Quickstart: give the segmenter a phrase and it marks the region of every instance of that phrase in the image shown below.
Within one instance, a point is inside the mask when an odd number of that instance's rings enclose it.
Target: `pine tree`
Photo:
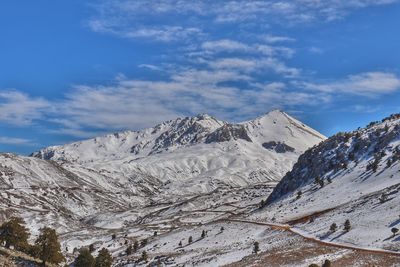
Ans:
[[[133,249],[135,253],[139,248],[139,242],[137,240],[134,242]]]
[[[332,232],[336,232],[337,228],[337,227],[336,223],[332,223],[332,225],[330,227],[330,231]]]
[[[182,247],[182,241],[180,241],[178,245],[180,246],[178,247]]]
[[[91,253],[95,251],[94,244],[90,244],[89,246],[89,250]]]
[[[145,251],[142,252],[141,260],[147,262],[148,258],[147,252]]]
[[[203,230],[201,236],[201,238],[205,238],[206,234],[206,232],[207,231]]]
[[[260,249],[259,248],[259,242],[255,241],[257,242],[254,242],[253,247],[253,252],[257,254],[258,253]]]
[[[347,232],[349,232],[351,228],[351,225],[349,220],[347,219],[345,222],[344,226],[344,230]]]
[[[147,239],[143,239],[141,242],[141,247],[145,247],[147,244],[148,240]]]
[[[46,262],[57,264],[65,260],[62,254],[60,245],[56,231],[53,229],[48,227],[40,228],[40,234],[35,242],[35,246],[37,247],[37,254],[38,258],[42,260],[42,263],[44,267]]]
[[[265,205],[265,201],[263,198],[260,203],[260,208],[263,208]]]
[[[297,192],[297,199],[300,199],[302,195],[302,191],[301,190]]]
[[[324,180],[319,180],[319,184],[322,189],[324,186]]]
[[[112,265],[113,260],[111,255],[109,251],[105,248],[102,248],[99,253],[95,260],[95,267],[111,267]]]
[[[323,264],[322,267],[331,267],[332,265],[330,260],[326,259]]]
[[[397,228],[392,228],[391,231],[393,234],[394,237],[399,231],[399,229]]]
[[[224,227],[221,227],[220,230],[220,232],[223,232],[224,231]]]
[[[158,232],[156,230],[153,235],[153,236],[157,236],[158,234]]]
[[[329,177],[328,176],[327,181],[328,183],[332,183],[332,179]]]
[[[78,256],[75,261],[74,266],[77,267],[94,267],[95,261],[94,257],[91,254],[88,248],[82,248]]]
[[[126,250],[126,254],[129,255],[131,255],[133,251],[133,249],[132,245],[129,245]]]
[[[21,218],[13,217],[7,222],[3,223],[0,227],[0,241],[1,243],[5,242],[5,247],[9,249],[11,245],[12,246],[17,250],[23,250],[28,248],[28,244],[27,239],[29,238],[29,234],[27,229],[24,225],[24,221]]]
[[[191,235],[188,240],[188,242],[190,245],[193,241],[193,239]]]

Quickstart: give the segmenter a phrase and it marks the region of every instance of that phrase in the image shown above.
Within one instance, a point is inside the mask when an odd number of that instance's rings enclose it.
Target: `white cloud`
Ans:
[[[262,38],[266,41],[266,42],[272,44],[286,42],[294,42],[295,40],[295,39],[290,37],[284,36],[277,36],[271,35],[267,35]]]
[[[307,89],[312,90],[330,93],[348,93],[361,95],[371,97],[383,94],[391,93],[400,90],[400,77],[393,73],[385,72],[367,72],[354,75],[350,75],[345,79],[337,81],[324,83],[303,83],[303,87]]]
[[[123,26],[105,21],[97,20],[93,20],[89,22],[89,26],[93,31],[101,33],[107,33],[115,35],[124,38],[133,39],[140,38],[153,40],[165,42],[169,42],[199,37],[203,35],[203,33],[201,29],[194,27],[170,26],[166,26],[164,25],[155,27],[141,26]]]
[[[26,145],[31,143],[31,140],[19,138],[15,138],[11,137],[0,136],[0,144],[13,145]]]
[[[237,51],[247,51],[252,50],[252,48],[246,44],[239,42],[227,39],[222,39],[224,40],[210,41],[205,42],[202,44],[202,48],[207,51],[219,52],[223,52],[230,51],[228,52]]]
[[[35,98],[31,97],[24,93],[18,91],[12,90],[5,90],[0,92],[0,122],[4,122],[10,124],[22,126],[29,125],[35,120],[43,119],[45,115],[51,108],[50,103],[46,100],[42,98]]]

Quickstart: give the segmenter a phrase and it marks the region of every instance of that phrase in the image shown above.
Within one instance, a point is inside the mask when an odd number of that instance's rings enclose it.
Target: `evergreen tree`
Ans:
[[[188,240],[188,242],[190,245],[193,241],[193,239],[191,235]]]
[[[158,234],[158,232],[156,230],[153,235],[153,236],[157,236]]]
[[[139,248],[139,242],[137,240],[134,242],[133,249],[135,253]]]
[[[351,228],[351,225],[349,220],[347,219],[345,222],[344,226],[344,230],[347,232],[349,232]]]
[[[147,239],[143,239],[141,242],[141,247],[145,247],[147,244],[148,240]]]
[[[297,192],[297,199],[300,199],[302,195],[302,191],[301,190]]]
[[[397,228],[392,228],[391,231],[393,234],[394,237],[399,231],[399,229]]]
[[[332,183],[332,179],[329,177],[328,176],[327,181],[328,183]]]
[[[112,240],[115,240],[116,238],[116,234],[114,234],[116,233],[112,234]]]
[[[145,251],[142,252],[141,260],[147,262],[148,258],[147,252]]]
[[[220,230],[220,232],[223,232],[224,231],[224,227],[221,227]]]
[[[259,247],[259,242],[255,241],[257,242],[254,242],[253,247],[253,252],[257,254],[260,250]]]
[[[94,267],[95,261],[94,257],[91,254],[88,248],[82,248],[78,256],[75,261],[74,266],[77,267]]]
[[[205,238],[206,234],[206,232],[207,231],[203,230],[201,236],[201,238]]]
[[[337,228],[337,227],[336,223],[332,223],[332,225],[330,227],[330,231],[332,232],[336,232]]]
[[[6,249],[12,246],[17,250],[23,250],[28,248],[28,244],[27,240],[29,237],[28,229],[24,226],[24,222],[21,218],[13,217],[10,220],[4,223],[0,227],[0,242],[5,244]]]
[[[89,246],[89,250],[91,253],[95,251],[94,244],[90,244]]]
[[[60,245],[56,231],[53,229],[48,227],[40,228],[40,234],[35,242],[35,246],[37,247],[37,254],[38,258],[42,260],[42,263],[44,267],[46,262],[57,264],[65,260],[62,254]]]
[[[266,204],[264,199],[262,199],[260,203],[260,208],[263,208]]]
[[[332,265],[330,260],[326,259],[323,264],[322,267],[331,267]]]
[[[133,251],[133,249],[132,245],[129,245],[126,250],[126,254],[129,255],[131,255]]]
[[[106,248],[102,248],[99,253],[95,260],[95,267],[111,267],[113,261],[112,257],[110,253]]]
[[[178,245],[180,246],[178,247],[182,247],[182,241],[180,241]]]

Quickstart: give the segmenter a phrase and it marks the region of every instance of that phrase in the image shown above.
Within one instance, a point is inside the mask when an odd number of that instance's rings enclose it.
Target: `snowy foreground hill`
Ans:
[[[300,231],[324,241],[351,244],[357,246],[400,251],[400,236],[392,234],[392,228],[400,228],[400,115],[393,115],[379,122],[372,123],[365,128],[348,133],[339,133],[305,152],[294,166],[293,170],[286,175],[279,183],[268,198],[267,205],[264,209],[252,216],[265,220],[288,224]],[[350,231],[344,231],[344,224],[347,219],[350,223]],[[332,224],[336,224],[338,229],[331,228]]]

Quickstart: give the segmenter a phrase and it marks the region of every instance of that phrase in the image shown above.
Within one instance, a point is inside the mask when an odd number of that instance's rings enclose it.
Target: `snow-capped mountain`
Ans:
[[[171,190],[178,194],[196,191],[208,192],[218,187],[221,183],[233,186],[242,186],[267,181],[277,181],[289,170],[299,155],[311,146],[316,144],[325,139],[324,136],[283,112],[276,110],[254,120],[236,124],[232,124],[218,120],[208,115],[201,115],[168,121],[151,128],[140,131],[126,131],[62,146],[49,147],[33,154],[37,158],[57,161],[73,173],[78,166],[100,171],[116,178],[123,184],[129,183],[133,176],[148,175],[165,185],[164,189],[171,193]]]
[[[386,118],[380,122],[373,122],[365,128],[347,133],[339,133],[305,152],[287,175],[280,181],[267,200],[268,205],[261,213],[263,218],[269,218],[279,222],[288,222],[312,235],[328,241],[343,242],[364,246],[385,248],[391,250],[400,250],[399,238],[392,234],[391,229],[400,227],[400,165],[400,114]],[[348,219],[351,224],[351,231],[343,231],[343,224]],[[330,228],[334,222],[339,229],[334,231]]]
[[[300,154],[310,147],[324,140],[324,136],[283,112],[275,110],[251,121],[235,124],[218,120],[208,115],[201,115],[168,121],[151,128],[140,131],[126,131],[65,145],[46,148],[27,157],[10,154],[0,154],[0,221],[13,215],[21,216],[35,235],[41,226],[53,226],[60,234],[64,251],[95,243],[99,247],[108,246],[116,256],[125,248],[118,240],[108,241],[109,231],[117,232],[126,236],[124,243],[128,240],[152,236],[154,229],[167,233],[180,225],[192,225],[217,219],[221,215],[230,214],[232,209],[243,212],[260,202],[258,198],[268,193],[275,184],[292,166]],[[197,215],[202,209],[206,214]]]

